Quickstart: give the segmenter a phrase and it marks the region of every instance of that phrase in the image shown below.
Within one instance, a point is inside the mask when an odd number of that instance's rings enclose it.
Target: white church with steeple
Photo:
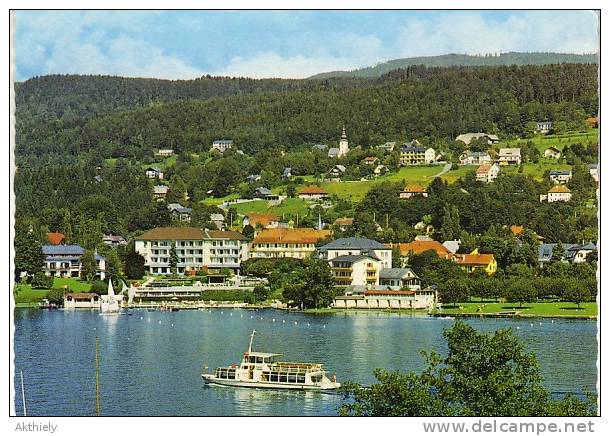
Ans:
[[[344,124],[343,126],[342,133],[338,148],[330,148],[328,153],[328,157],[337,157],[337,158],[345,156],[349,151],[349,147]]]

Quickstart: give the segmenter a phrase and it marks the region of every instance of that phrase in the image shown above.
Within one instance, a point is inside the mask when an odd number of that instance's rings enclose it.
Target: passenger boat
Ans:
[[[336,380],[336,376],[332,375],[332,380],[326,376],[326,371],[322,368],[322,364],[312,363],[280,362],[275,360],[280,354],[252,351],[252,344],[255,332],[253,329],[248,350],[243,355],[242,363],[238,366],[234,364],[227,367],[218,367],[213,374],[202,374],[205,383],[209,384],[239,387],[280,389],[307,390],[333,390],[342,386]]]

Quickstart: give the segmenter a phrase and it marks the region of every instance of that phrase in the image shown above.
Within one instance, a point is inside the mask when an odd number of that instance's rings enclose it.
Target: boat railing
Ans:
[[[297,369],[310,370],[308,371],[315,370],[320,370],[322,366],[321,364],[311,363],[303,363],[283,362],[275,362],[269,366],[276,367],[283,369]]]

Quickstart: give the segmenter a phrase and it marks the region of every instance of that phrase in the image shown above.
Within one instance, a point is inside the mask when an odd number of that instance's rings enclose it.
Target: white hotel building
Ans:
[[[246,237],[237,232],[231,231],[211,230],[188,227],[167,227],[152,229],[135,239],[135,250],[145,258],[145,265],[152,274],[171,274],[170,253],[173,244],[178,257],[177,272],[181,274],[194,272],[200,270],[210,270],[219,271],[226,268],[236,271],[240,268],[242,262],[248,258],[248,242]]]

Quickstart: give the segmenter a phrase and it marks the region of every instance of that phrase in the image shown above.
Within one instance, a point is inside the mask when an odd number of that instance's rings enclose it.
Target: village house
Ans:
[[[496,180],[500,171],[500,167],[495,163],[491,164],[483,164],[478,167],[476,171],[476,180],[480,182],[490,183]]]
[[[377,241],[361,237],[351,237],[347,238],[340,238],[332,241],[318,249],[318,254],[320,258],[330,261],[337,257],[344,256],[367,256],[373,259],[379,260],[380,264],[380,268],[391,268],[392,264],[392,250],[381,243]]]
[[[151,274],[171,274],[170,257],[170,251],[174,245],[178,257],[177,274],[191,274],[201,270],[219,272],[226,268],[235,272],[239,271],[242,262],[248,258],[248,239],[240,233],[232,231],[211,230],[192,227],[164,227],[153,229],[135,238],[135,251],[145,258],[145,266]]]
[[[478,133],[467,133],[458,135],[455,140],[460,141],[467,145],[469,145],[471,141],[482,138],[486,140],[488,144],[494,144],[499,142],[499,139],[497,135],[489,134],[480,132]]]
[[[100,309],[101,303],[100,296],[96,293],[65,293],[64,296],[64,300],[63,305],[64,309]]]
[[[49,232],[51,233],[47,233],[47,241],[48,241],[50,245],[58,245],[65,244],[65,239],[66,239],[64,234],[59,232]]]
[[[321,188],[317,186],[311,185],[313,186],[308,186],[302,189],[298,193],[298,198],[305,200],[320,200],[329,198],[328,192]]]
[[[442,246],[444,247],[451,253],[456,253],[459,249],[461,244],[461,240],[450,240],[442,242]]]
[[[465,165],[480,165],[492,162],[492,159],[488,152],[477,152],[465,151],[459,158],[460,164]]]
[[[263,213],[251,212],[244,215],[242,223],[244,227],[249,225],[255,228],[259,227],[262,228],[277,228],[280,222],[280,218],[278,215],[270,213]]]
[[[428,197],[427,191],[423,186],[412,184],[405,187],[399,194],[399,199],[408,199],[417,196]]]
[[[411,290],[421,289],[421,281],[417,275],[409,268],[383,268],[379,274],[379,284],[381,288],[396,290],[402,290],[406,289]]]
[[[415,140],[404,144],[401,148],[400,163],[404,166],[432,164],[436,159],[436,154],[434,148],[428,148],[418,145],[414,145],[414,143],[420,144]]]
[[[549,173],[549,179],[555,183],[558,184],[564,184],[569,182],[572,178],[572,171],[568,169],[566,170],[551,170]]]
[[[337,218],[334,222],[334,226],[341,231],[344,232],[346,231],[353,226],[354,220],[354,218],[343,217],[341,218]]]
[[[247,183],[251,184],[261,180],[261,176],[258,174],[254,174],[246,177],[246,179]]]
[[[149,167],[145,170],[145,174],[147,178],[153,179],[157,179],[161,180],[164,178],[164,174],[162,170],[158,167]]]
[[[80,277],[82,272],[81,256],[85,253],[85,249],[78,245],[43,245],[42,250],[44,257],[44,271],[47,276],[56,277]],[[96,278],[103,280],[105,277],[106,265],[106,261],[104,257],[97,254],[97,251],[94,255],[97,268]]]
[[[559,159],[561,156],[561,150],[560,150],[552,145],[544,150],[544,157],[549,158],[555,159]]]
[[[172,149],[160,149],[156,154],[161,157],[169,157],[174,155],[174,150]]]
[[[383,144],[376,147],[386,152],[390,152],[394,151],[396,144],[396,142],[387,142]]]
[[[435,252],[437,256],[448,260],[452,254],[449,250],[438,241],[430,240],[417,240],[407,243],[391,243],[387,244],[387,248],[393,249],[397,248],[400,256],[400,263],[403,267],[408,263],[409,257],[413,254],[420,254],[431,250]]]
[[[501,165],[521,165],[521,148],[500,148],[499,152],[498,163]]]
[[[540,133],[545,134],[551,131],[552,129],[553,123],[549,121],[543,121],[541,122],[536,122],[536,132]]]
[[[169,192],[169,187],[164,185],[155,185],[153,188],[153,197],[158,201],[165,200]]]
[[[565,243],[561,243],[564,250],[561,261],[573,263],[579,263],[586,262],[589,254],[593,252],[597,252],[597,246],[590,242],[585,244]],[[538,252],[538,263],[540,268],[543,268],[552,261],[553,253],[556,243],[544,243],[539,245]]]
[[[274,194],[272,191],[267,188],[263,187],[259,187],[255,189],[254,196],[256,198],[267,200],[271,201],[280,199],[278,194]]]
[[[368,165],[374,165],[378,163],[379,161],[379,159],[377,157],[373,156],[367,156],[369,157],[365,157],[362,161],[363,164]]]
[[[190,222],[191,218],[192,208],[185,207],[178,203],[170,203],[167,207],[171,214],[173,219],[182,222]]]
[[[213,213],[209,215],[209,217],[210,221],[214,224],[217,230],[223,230],[225,227],[225,218],[223,214],[221,213]]]
[[[349,150],[349,146],[345,130],[345,126],[343,126],[342,134],[340,139],[338,148],[330,148],[328,152],[328,158],[339,158],[344,156],[348,154]]]
[[[339,181],[344,174],[346,170],[346,167],[342,165],[336,165],[329,171],[328,175],[331,180],[335,181]]]
[[[556,185],[549,190],[547,194],[540,195],[540,202],[546,201],[550,203],[555,202],[566,202],[571,200],[572,195],[570,190],[567,186],[563,185]]]
[[[276,228],[263,230],[254,237],[251,245],[250,254],[250,258],[289,258],[304,259],[310,256],[316,249],[315,244],[324,239],[329,237],[331,233],[329,230],[317,230],[309,228]]]
[[[220,140],[214,140],[212,144],[210,151],[214,151],[215,150],[222,154],[233,147],[233,140],[227,140],[224,139]]]
[[[497,268],[497,262],[493,254],[480,254],[476,248],[469,254],[453,254],[450,259],[456,262],[465,272],[472,273],[479,270],[483,271],[488,275],[496,274]]]
[[[121,236],[117,235],[104,235],[102,240],[104,244],[111,247],[115,247],[127,245],[127,241]]]
[[[593,180],[598,183],[599,182],[598,169],[598,164],[589,164],[588,167],[589,173]]]

